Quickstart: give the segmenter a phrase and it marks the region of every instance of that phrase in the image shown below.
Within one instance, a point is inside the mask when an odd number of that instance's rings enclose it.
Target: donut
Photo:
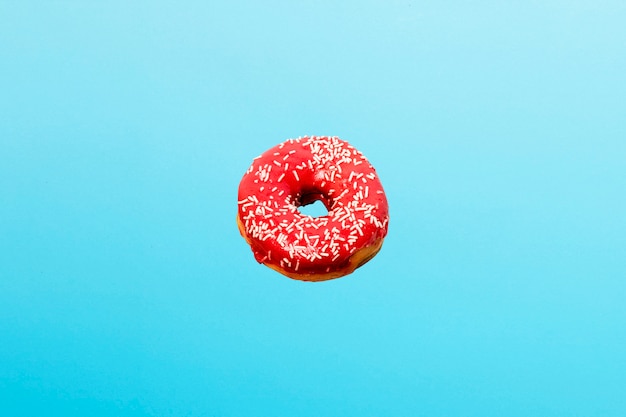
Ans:
[[[382,185],[374,168],[360,151],[337,137],[309,136],[286,140],[257,157],[245,173],[239,185],[237,222],[240,233],[250,246],[256,260],[290,278],[305,281],[324,281],[348,275],[374,257],[380,250],[388,230],[388,203]],[[321,201],[329,213],[316,217],[301,213],[298,208],[315,202]]]

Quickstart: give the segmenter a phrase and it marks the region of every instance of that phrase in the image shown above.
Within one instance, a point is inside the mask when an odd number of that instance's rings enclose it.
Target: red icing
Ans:
[[[308,275],[325,274],[346,268],[352,255],[360,249],[373,245],[386,236],[389,217],[387,200],[375,170],[361,152],[337,137],[318,137],[314,136],[288,140],[270,149],[256,158],[241,180],[238,195],[238,217],[243,228],[242,232],[249,242],[258,262],[275,266],[293,275]],[[328,210],[328,214],[316,218],[300,213],[296,207],[311,203],[320,199]]]

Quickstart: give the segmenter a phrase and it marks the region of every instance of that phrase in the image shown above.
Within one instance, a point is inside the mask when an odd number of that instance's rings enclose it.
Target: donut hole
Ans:
[[[303,205],[298,206],[298,210],[301,214],[306,215],[312,217],[320,217],[328,215],[328,211],[326,207],[322,201],[318,199]]]
[[[322,193],[317,190],[307,190],[301,193],[297,199],[297,205],[300,213],[311,217],[320,217],[328,215],[328,198]]]

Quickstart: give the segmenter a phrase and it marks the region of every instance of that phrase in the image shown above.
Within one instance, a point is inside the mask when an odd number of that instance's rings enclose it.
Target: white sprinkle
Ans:
[[[345,212],[347,213],[339,219],[339,222],[343,222],[346,219],[351,215],[351,212],[347,211],[349,212]]]

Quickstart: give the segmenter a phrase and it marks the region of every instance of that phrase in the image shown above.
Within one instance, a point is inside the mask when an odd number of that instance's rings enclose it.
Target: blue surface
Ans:
[[[367,1],[47,2],[0,0],[0,415],[15,416],[626,416],[626,151],[626,8],[621,1],[469,2]],[[235,225],[237,184],[254,157],[287,138],[310,134],[341,136],[362,151],[376,167],[386,189],[391,211],[390,233],[379,256],[350,277],[319,284],[295,282],[257,264]]]

